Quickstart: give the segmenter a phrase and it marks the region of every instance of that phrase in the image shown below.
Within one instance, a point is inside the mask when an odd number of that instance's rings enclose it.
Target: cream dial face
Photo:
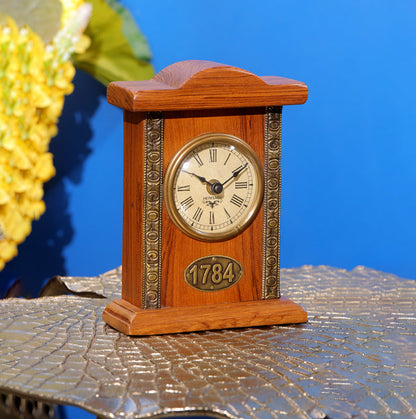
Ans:
[[[172,160],[167,169],[164,186],[167,210],[174,223],[185,233],[194,238],[207,241],[218,241],[230,238],[238,234],[250,224],[256,215],[261,204],[263,196],[263,171],[261,163],[252,149],[244,142],[236,137],[225,134],[215,133],[209,133],[195,138],[183,146]]]

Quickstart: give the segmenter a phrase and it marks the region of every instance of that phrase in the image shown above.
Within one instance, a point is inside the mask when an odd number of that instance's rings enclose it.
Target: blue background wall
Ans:
[[[122,3],[129,8],[150,43],[156,72],[174,62],[186,59],[205,59],[229,64],[249,70],[258,75],[280,75],[305,82],[311,91],[306,105],[285,107],[283,117],[281,249],[281,263],[284,268],[307,264],[324,264],[351,269],[358,264],[416,279],[415,247],[416,205],[414,190],[416,183],[416,148],[414,125],[416,118],[414,77],[416,64],[416,3],[411,0],[356,0],[341,2],[322,0],[311,2],[298,0],[212,1],[206,2],[167,0],[160,2],[141,2],[126,0]],[[33,232],[21,247],[19,255],[2,274],[3,278],[21,277],[36,290],[44,279],[56,274],[79,275],[96,275],[121,264],[122,182],[122,112],[105,102],[105,88],[93,79],[79,71],[75,79],[75,92],[67,100],[60,124],[60,133],[51,143],[58,175],[46,185],[47,212],[33,227]]]
[[[415,99],[416,47],[416,3],[412,0],[358,0],[340,1],[326,0],[186,1],[182,0],[144,1],[124,0],[123,4],[129,8],[150,43],[156,71],[174,62],[186,59],[203,59],[226,63],[249,70],[259,75],[279,75],[303,81],[310,87],[310,97],[305,105],[284,107],[283,124],[282,169],[281,263],[283,267],[294,267],[306,264],[324,264],[350,269],[359,264],[415,279],[416,183]],[[47,212],[33,227],[33,233],[20,248],[20,254],[2,274],[3,278],[22,277],[35,288],[45,279],[56,274],[79,275],[96,275],[121,264],[122,183],[122,112],[106,103],[105,88],[88,76],[78,71],[75,81],[75,93],[67,99],[60,125],[60,133],[52,143],[58,175],[47,185],[46,198]]]

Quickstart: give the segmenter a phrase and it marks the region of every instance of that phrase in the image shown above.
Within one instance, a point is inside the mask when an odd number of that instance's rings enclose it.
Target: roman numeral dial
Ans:
[[[255,218],[262,202],[263,196],[263,167],[256,154],[246,142],[236,137],[227,134],[217,133],[212,133],[199,136],[191,140],[180,149],[169,164],[166,172],[164,186],[164,196],[167,211],[174,224],[186,234],[198,240],[213,241],[225,240],[235,236],[245,229]]]

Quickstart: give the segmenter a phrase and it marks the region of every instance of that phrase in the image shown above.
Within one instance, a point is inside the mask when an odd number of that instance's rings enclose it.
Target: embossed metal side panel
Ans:
[[[263,276],[262,289],[263,299],[280,298],[280,211],[281,177],[280,159],[281,153],[281,124],[282,106],[279,107],[267,107],[265,117],[264,148],[264,174],[265,186],[264,190],[263,253]]]
[[[309,315],[309,323],[295,326],[264,327],[136,338],[125,336],[104,324],[100,316],[109,300],[76,296],[47,297],[35,300],[5,300],[0,302],[0,391],[19,394],[42,401],[74,404],[103,417],[146,417],[158,415],[204,414],[233,418],[325,418],[371,417],[378,418],[416,418],[416,282],[362,267],[350,271],[322,266],[318,267],[306,266],[298,269],[281,269],[282,293],[306,308]],[[68,289],[81,293],[92,293],[112,298],[119,297],[120,269],[94,278],[63,278]]]
[[[152,112],[146,114],[145,130],[144,185],[143,234],[143,286],[142,307],[146,309],[156,308],[160,308],[161,255],[161,230],[162,218],[161,214],[162,208],[162,183],[163,161],[164,117],[162,112]]]

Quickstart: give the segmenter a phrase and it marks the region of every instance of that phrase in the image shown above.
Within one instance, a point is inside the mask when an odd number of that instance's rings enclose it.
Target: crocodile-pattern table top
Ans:
[[[28,300],[14,299],[0,301],[0,391],[13,393],[45,402],[77,405],[101,417],[145,417],[163,415],[205,414],[217,417],[243,418],[306,417],[318,418],[377,417],[416,418],[416,282],[362,267],[349,271],[323,266],[305,266],[300,268],[282,270],[282,293],[301,305],[308,311],[309,321],[303,325],[262,327],[147,337],[128,337],[107,326],[101,319],[102,311],[111,299],[120,297],[120,268],[94,278],[58,278],[46,288],[58,293],[65,290],[74,294]]]

